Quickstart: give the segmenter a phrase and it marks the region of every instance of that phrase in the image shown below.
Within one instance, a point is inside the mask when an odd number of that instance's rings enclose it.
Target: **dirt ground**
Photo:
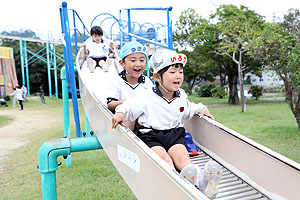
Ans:
[[[17,108],[13,109],[9,109],[5,110],[5,109],[0,110],[0,115],[7,115],[12,117],[13,119],[9,124],[3,127],[0,127],[0,174],[2,170],[1,164],[7,156],[16,149],[28,143],[26,136],[31,133],[36,133],[41,130],[57,125],[58,123],[61,124],[62,118],[58,117],[49,117],[49,113],[47,116],[47,110],[35,110],[25,109],[21,111]]]

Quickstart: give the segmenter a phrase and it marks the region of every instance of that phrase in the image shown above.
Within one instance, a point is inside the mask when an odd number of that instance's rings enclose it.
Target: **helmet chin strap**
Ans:
[[[128,73],[126,69],[125,70],[126,74],[131,77],[132,77],[132,75]]]
[[[168,91],[161,83],[157,81],[156,83],[158,83],[156,85],[161,87],[165,92],[170,93],[172,93]]]

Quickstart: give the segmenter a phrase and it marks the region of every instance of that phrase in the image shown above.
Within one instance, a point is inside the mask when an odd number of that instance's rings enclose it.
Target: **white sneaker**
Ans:
[[[208,161],[205,165],[204,169],[201,169],[197,180],[196,185],[199,189],[201,191],[208,197],[213,200],[216,196],[218,191],[218,184],[220,183],[222,175],[222,168],[217,162],[213,161]]]
[[[103,67],[103,70],[106,72],[108,72],[108,70],[112,62],[112,59],[111,58],[107,58],[107,59]]]
[[[92,58],[87,58],[87,65],[89,68],[91,73],[94,73],[95,69],[96,63]]]
[[[198,174],[198,170],[196,165],[192,164],[190,164],[186,166],[181,170],[180,175],[181,175],[188,181],[192,184],[195,185],[197,178]]]

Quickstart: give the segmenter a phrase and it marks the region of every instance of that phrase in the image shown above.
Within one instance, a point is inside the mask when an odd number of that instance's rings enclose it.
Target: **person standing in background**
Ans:
[[[22,88],[22,96],[25,101],[28,102],[28,100],[26,96],[27,96],[27,89],[25,85],[23,83],[21,90]]]
[[[40,96],[42,104],[46,104],[45,101],[44,97],[45,93],[44,95],[44,90],[42,86],[40,86]]]
[[[16,86],[16,97],[19,103],[20,107],[20,111],[23,110],[23,102],[22,104],[23,100],[23,95],[21,94],[23,94],[22,90],[20,86]]]
[[[13,93],[12,93],[8,95],[13,97],[13,102],[12,107],[15,107],[16,106],[17,98],[16,92],[16,88],[12,88],[14,89]]]

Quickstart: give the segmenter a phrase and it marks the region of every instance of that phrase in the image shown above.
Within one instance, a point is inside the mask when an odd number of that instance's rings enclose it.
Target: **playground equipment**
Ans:
[[[2,47],[1,45],[0,50],[0,97],[2,96],[6,97],[6,95],[11,93],[15,90],[12,89],[15,88],[18,84],[16,73],[15,63],[13,53],[13,49],[9,47]]]
[[[15,40],[19,40],[20,50],[21,67],[22,79],[22,84],[26,85],[28,94],[29,96],[30,94],[29,72],[28,74],[29,65],[33,63],[38,60],[42,60],[43,62],[47,64],[48,79],[49,93],[49,97],[52,98],[52,72],[53,70],[54,79],[55,95],[58,99],[58,91],[57,68],[65,62],[57,63],[57,61],[64,61],[63,55],[59,54],[56,50],[56,45],[61,44],[61,42],[59,41],[44,40],[33,38],[29,38],[17,36],[4,35],[0,35],[0,38],[10,39]],[[34,42],[46,44],[45,47],[41,48],[36,52],[30,51],[27,47],[27,42]]]
[[[65,73],[66,71],[65,89],[72,93],[72,99],[74,112],[75,124],[79,122],[78,116],[77,99],[77,91],[74,72],[78,71],[80,94],[86,115],[93,128],[93,132],[81,131],[80,126],[76,127],[76,136],[86,135],[83,137],[72,139],[68,136],[58,139],[51,140],[43,144],[39,152],[39,170],[42,174],[42,183],[43,199],[56,199],[56,172],[58,168],[57,157],[61,155],[67,158],[73,152],[97,149],[103,148],[115,166],[138,199],[202,199],[207,200],[208,198],[183,178],[150,149],[133,133],[126,127],[119,125],[116,130],[111,130],[111,120],[112,114],[105,106],[106,102],[98,91],[100,86],[105,86],[105,77],[109,74],[93,73],[88,73],[86,60],[79,49],[76,59],[76,68],[74,68],[67,5],[64,1],[61,8],[62,30],[65,37],[65,45],[64,45],[66,64]],[[215,160],[223,166],[223,176],[219,188],[219,192],[216,199],[299,199],[300,195],[298,188],[300,181],[300,165],[270,150],[216,122],[205,117],[194,116],[192,120],[184,121],[185,127],[192,135],[196,144],[201,150],[200,154],[192,158],[193,163],[201,167],[209,160]],[[129,31],[130,23],[127,32],[118,20],[121,33],[137,38],[142,39],[142,37],[135,35]],[[162,44],[145,39],[145,41],[155,45]],[[93,86],[97,78],[97,91]],[[69,132],[68,124],[64,131]],[[171,48],[169,39],[167,48]],[[68,123],[68,116],[64,118]]]

